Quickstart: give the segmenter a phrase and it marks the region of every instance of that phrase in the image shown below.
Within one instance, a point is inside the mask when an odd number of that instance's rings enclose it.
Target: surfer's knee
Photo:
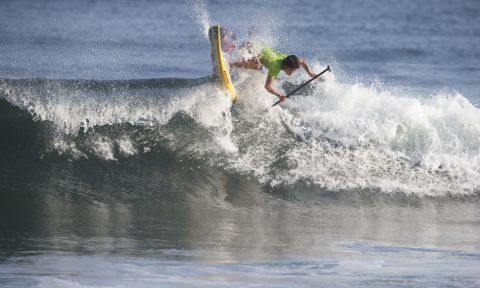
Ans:
[[[251,65],[252,68],[257,70],[261,70],[262,69],[262,65],[258,59],[256,58],[254,58],[249,61]]]
[[[258,63],[254,63],[253,65],[252,63],[252,68],[256,70],[261,70],[262,68],[262,64]]]

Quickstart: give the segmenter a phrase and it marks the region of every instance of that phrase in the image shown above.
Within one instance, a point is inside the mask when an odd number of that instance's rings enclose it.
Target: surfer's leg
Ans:
[[[230,64],[231,67],[240,68],[257,70],[261,70],[262,69],[262,65],[258,59],[259,58],[253,58],[247,60],[235,62]]]

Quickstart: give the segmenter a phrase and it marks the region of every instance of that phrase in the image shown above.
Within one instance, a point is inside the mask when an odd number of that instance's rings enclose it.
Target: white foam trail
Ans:
[[[110,287],[108,286],[99,286],[96,284],[92,285],[82,284],[73,280],[66,280],[59,278],[58,278],[51,276],[47,276],[37,279],[38,285],[37,283],[36,287],[41,288],[100,288],[104,287],[102,288]]]

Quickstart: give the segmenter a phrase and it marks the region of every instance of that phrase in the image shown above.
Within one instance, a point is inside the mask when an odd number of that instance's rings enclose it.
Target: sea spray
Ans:
[[[193,12],[197,22],[200,24],[202,34],[206,38],[204,39],[208,39],[208,31],[211,25],[211,23],[206,4],[203,0],[193,0]]]

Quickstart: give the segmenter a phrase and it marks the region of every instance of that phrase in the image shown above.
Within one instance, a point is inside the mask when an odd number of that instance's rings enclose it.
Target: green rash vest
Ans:
[[[271,48],[264,48],[261,53],[260,56],[260,60],[261,64],[267,67],[268,71],[268,75],[274,78],[275,79],[278,75],[280,71],[282,68],[282,61],[289,55],[275,51]]]

